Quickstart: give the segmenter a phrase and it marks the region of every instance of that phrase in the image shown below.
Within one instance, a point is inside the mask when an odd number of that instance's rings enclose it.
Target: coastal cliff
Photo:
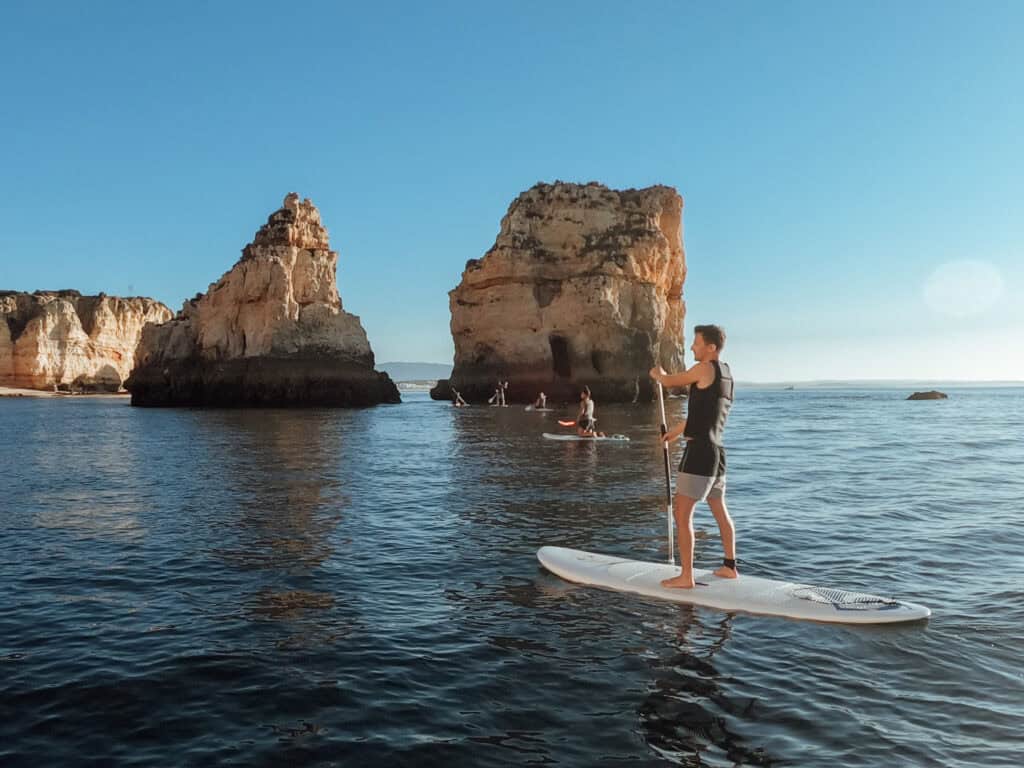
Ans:
[[[136,355],[136,366],[126,384],[134,405],[281,406],[304,405],[359,406],[400,402],[399,392],[387,374],[374,371],[374,356],[359,318],[343,310],[336,283],[338,253],[330,249],[327,232],[313,203],[291,192],[243,251],[240,260],[207,291],[186,302],[173,321],[145,328]]]
[[[672,187],[654,186],[643,189],[613,190],[599,183],[577,184],[558,182],[538,184],[518,197],[508,209],[493,247],[481,258],[468,261],[459,285],[449,293],[455,355],[452,376],[431,391],[436,400],[449,398],[453,387],[469,400],[482,401],[493,394],[497,380],[509,380],[508,399],[519,402],[531,402],[542,389],[551,398],[575,400],[580,386],[587,384],[598,401],[650,400],[654,390],[647,371],[659,362],[669,370],[683,367],[683,325],[685,306],[682,297],[686,268],[682,234],[683,199]]]
[[[86,296],[74,290],[27,292],[0,291],[0,385],[28,389],[91,392],[118,392],[130,372],[142,330],[147,323],[165,322],[173,316],[172,311],[162,303],[143,297],[124,298],[106,295]]]

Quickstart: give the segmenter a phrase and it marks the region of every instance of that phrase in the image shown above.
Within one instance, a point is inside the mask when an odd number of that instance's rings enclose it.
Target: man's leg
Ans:
[[[661,581],[661,586],[675,588],[694,588],[693,569],[693,556],[695,536],[693,526],[693,514],[697,499],[676,494],[673,499],[673,514],[678,542],[681,571],[679,576]]]
[[[708,498],[708,502],[719,528],[725,558],[734,561],[736,557],[735,550],[735,527],[726,507],[724,495]],[[727,578],[736,578],[738,574],[737,568],[723,565],[714,571],[715,576]]]

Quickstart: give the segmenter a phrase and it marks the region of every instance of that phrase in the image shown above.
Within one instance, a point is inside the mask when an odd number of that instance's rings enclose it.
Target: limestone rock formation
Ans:
[[[455,345],[454,371],[448,382],[440,382],[431,395],[438,399],[448,399],[452,386],[470,401],[490,398],[498,380],[509,380],[508,400],[530,403],[542,389],[550,398],[576,400],[579,386],[589,385],[597,401],[650,400],[654,389],[647,371],[657,363],[673,371],[683,367],[683,324],[685,309],[682,294],[686,270],[682,233],[682,198],[672,187],[656,186],[638,190],[613,190],[594,182],[583,185],[559,182],[538,184],[518,197],[508,209],[493,247],[482,258],[468,261],[459,285],[450,293],[451,329]]]
[[[0,385],[30,389],[96,392],[116,392],[130,373],[141,332],[145,324],[164,322],[172,317],[172,311],[160,302],[141,297],[123,298],[105,295],[85,296],[74,290],[27,292],[0,291]]]
[[[318,211],[311,201],[291,192],[243,251],[240,260],[206,291],[187,302],[172,321],[145,329],[136,356],[136,366],[125,387],[132,393],[132,404],[147,406],[200,405],[218,406],[363,405],[400,401],[398,390],[387,374],[374,371],[374,356],[358,317],[343,311],[336,284],[337,252],[332,251]]]

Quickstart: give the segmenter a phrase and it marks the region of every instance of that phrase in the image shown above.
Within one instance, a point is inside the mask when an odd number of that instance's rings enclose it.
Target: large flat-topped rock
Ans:
[[[397,388],[386,374],[374,371],[374,356],[359,318],[343,310],[336,282],[337,252],[330,250],[327,232],[313,203],[291,192],[243,251],[241,259],[206,292],[186,302],[176,317],[166,324],[145,328],[136,356],[136,366],[126,386],[132,394],[132,404],[148,406],[197,405],[223,406],[362,405],[401,401]]]
[[[538,184],[518,197],[509,208],[493,247],[482,258],[468,261],[459,285],[450,293],[451,329],[455,346],[454,370],[449,382],[440,382],[433,395],[447,398],[452,386],[468,399],[479,401],[491,396],[498,380],[509,380],[508,399],[521,402],[532,401],[540,389],[550,397],[575,399],[579,387],[587,383],[599,401],[649,400],[653,391],[647,372],[657,362],[672,370],[683,367],[683,286],[686,270],[682,233],[683,199],[672,187],[656,186],[638,190],[613,190],[597,183],[581,184]]]
[[[172,317],[172,311],[161,303],[145,297],[123,298],[104,294],[85,296],[74,290],[24,292],[0,291],[0,385],[32,389],[98,392],[117,392],[130,373],[142,329],[148,323],[166,321]]]

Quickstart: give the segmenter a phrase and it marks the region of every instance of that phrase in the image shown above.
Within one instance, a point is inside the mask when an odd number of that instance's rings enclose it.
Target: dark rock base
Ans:
[[[361,366],[328,358],[302,357],[278,358],[254,357],[220,362],[213,362],[195,359],[146,366],[135,369],[125,383],[133,406],[156,407],[192,406],[207,407],[359,407],[402,402],[398,390],[387,374]]]

